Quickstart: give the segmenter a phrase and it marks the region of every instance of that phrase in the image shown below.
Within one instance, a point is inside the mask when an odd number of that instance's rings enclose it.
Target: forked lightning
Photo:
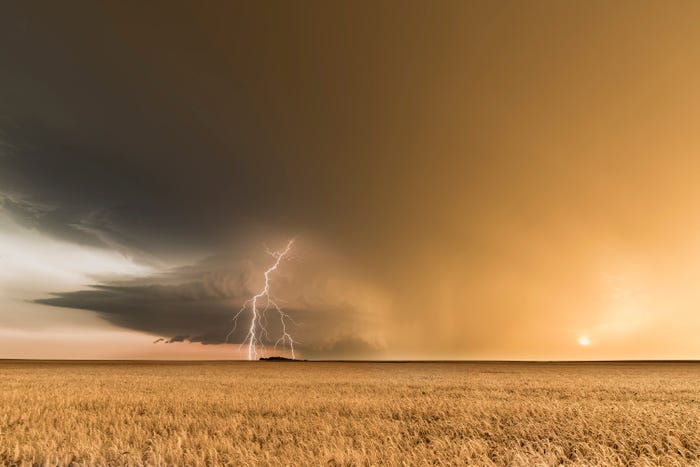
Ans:
[[[279,317],[282,329],[282,334],[274,345],[275,349],[280,345],[288,344],[292,358],[295,358],[294,341],[287,329],[287,320],[294,322],[281,308],[275,301],[271,291],[271,274],[276,271],[280,264],[290,253],[295,239],[291,238],[283,250],[267,252],[276,260],[264,273],[264,286],[261,291],[245,302],[233,318],[234,326],[227,336],[227,340],[235,330],[240,316],[246,311],[250,311],[250,322],[245,339],[240,346],[247,345],[248,360],[257,360],[264,346],[263,335],[269,339],[268,331],[265,326],[267,319],[266,314],[271,308],[275,310]]]

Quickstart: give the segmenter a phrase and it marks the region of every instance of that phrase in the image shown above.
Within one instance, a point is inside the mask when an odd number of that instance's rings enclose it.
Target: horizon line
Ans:
[[[515,359],[407,359],[389,359],[383,360],[375,359],[289,359],[280,361],[235,359],[117,359],[81,359],[21,358],[0,358],[0,363],[17,362],[45,362],[52,363],[70,362],[79,363],[83,362],[132,363],[207,363],[341,363],[478,363],[494,363],[509,364],[513,363],[534,364],[574,364],[597,363],[700,363],[700,359],[608,359],[586,360],[557,360],[553,359],[541,360],[525,359],[521,360]]]

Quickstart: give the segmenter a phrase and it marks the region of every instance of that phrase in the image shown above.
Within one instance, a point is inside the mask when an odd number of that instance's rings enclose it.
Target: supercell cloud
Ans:
[[[117,326],[161,336],[164,342],[199,342],[205,344],[241,343],[246,339],[247,327],[243,318],[232,334],[228,335],[234,324],[232,318],[242,304],[260,290],[262,274],[271,261],[269,256],[259,254],[250,246],[251,250],[206,259],[193,265],[123,281],[108,281],[82,290],[57,293],[50,297],[36,300],[40,304],[87,310],[98,313],[103,319]],[[290,332],[298,342],[296,346],[305,356],[334,357],[352,356],[377,357],[382,349],[381,337],[376,330],[381,327],[386,309],[382,296],[369,285],[350,277],[328,258],[321,257],[307,249],[305,255],[284,262],[274,276],[272,292],[296,324],[288,323]],[[271,336],[277,336],[281,331],[273,315],[267,326]],[[297,241],[297,248],[304,252],[303,242]]]
[[[220,348],[233,314],[259,285],[260,272],[268,263],[265,251],[298,234],[304,247],[280,272],[276,296],[299,324],[294,331],[305,356],[343,358],[694,358],[699,353],[696,280],[700,272],[697,170],[700,71],[691,45],[700,43],[694,15],[669,7],[662,12],[635,3],[632,17],[622,4],[530,4],[461,2],[359,5],[322,2],[277,4],[169,2],[143,3],[65,2],[13,2],[3,6],[0,33],[0,332],[38,332],[58,337],[54,330],[79,326],[147,334],[147,340],[184,341],[193,348]],[[582,334],[592,339],[584,354],[576,339]],[[61,347],[51,340],[47,353]]]

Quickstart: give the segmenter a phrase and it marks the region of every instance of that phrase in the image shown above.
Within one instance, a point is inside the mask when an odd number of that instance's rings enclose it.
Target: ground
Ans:
[[[320,465],[423,465],[427,464],[512,465],[700,465],[700,363],[609,363],[587,364],[478,363],[359,363],[269,362],[160,363],[148,362],[34,362],[0,361],[0,464],[5,465]]]

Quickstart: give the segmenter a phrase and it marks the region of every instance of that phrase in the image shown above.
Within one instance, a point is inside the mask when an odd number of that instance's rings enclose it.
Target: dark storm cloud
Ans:
[[[95,227],[90,228],[86,218],[72,213],[66,212],[64,208],[56,206],[37,203],[24,199],[20,196],[0,192],[0,204],[4,213],[13,219],[19,224],[28,227],[33,228],[57,238],[82,245],[90,246],[109,247],[109,242],[105,242],[107,232]]]
[[[17,45],[0,49],[5,66],[0,72],[1,129],[5,150],[0,162],[0,189],[8,215],[53,237],[84,245],[113,249],[143,264],[158,265],[192,253],[217,253],[233,244],[259,248],[262,242],[288,234],[308,233],[352,261],[354,267],[380,277],[385,261],[377,250],[390,258],[395,251],[393,237],[406,227],[390,225],[416,206],[396,207],[393,192],[417,189],[394,175],[410,166],[410,157],[374,144],[380,133],[403,139],[403,129],[391,122],[390,109],[403,104],[388,91],[421,92],[418,82],[400,85],[380,79],[383,71],[377,68],[405,45],[419,46],[426,30],[415,17],[401,25],[399,36],[378,47],[372,36],[356,35],[353,24],[367,21],[364,13],[279,5],[277,10],[254,6],[178,3],[140,5],[138,21],[130,8],[81,2],[61,6],[11,5],[13,19],[0,27],[0,41]],[[189,340],[221,343],[229,316],[243,295],[184,298],[180,295],[201,285],[198,277],[188,276],[187,284],[99,284],[91,289],[59,294],[38,303],[92,310],[113,324],[165,336],[187,335]],[[339,339],[360,339],[355,313],[352,297],[348,306],[327,301],[328,314],[301,302],[294,311],[319,333],[300,339],[339,356],[330,346]],[[409,63],[399,65],[408,77],[430,73]],[[321,18],[325,15],[344,21],[341,30]],[[360,102],[350,91],[359,85],[365,95]],[[377,12],[387,18],[394,14],[390,7]]]
[[[90,210],[84,210],[58,205],[51,205],[26,199],[21,195],[0,192],[0,208],[3,214],[14,220],[17,224],[37,230],[52,237],[84,246],[112,249],[139,262],[154,265],[159,265],[158,259],[149,251],[152,247],[129,228],[131,224],[130,209],[119,206]]]
[[[97,312],[106,320],[119,326],[169,337],[174,343],[179,333],[184,331],[193,332],[192,340],[202,341],[209,336],[217,343],[223,343],[227,332],[224,325],[233,308],[221,299],[183,300],[182,295],[176,291],[165,291],[155,287],[97,286],[91,289],[57,294],[53,297],[37,300],[37,303],[55,306],[88,310]]]
[[[396,207],[399,192],[413,191],[418,202],[421,189],[395,176],[412,168],[417,155],[392,149],[408,136],[392,114],[409,101],[395,98],[396,92],[419,97],[421,80],[431,72],[410,62],[395,62],[394,81],[384,79],[382,65],[408,46],[421,56],[434,53],[421,44],[431,25],[411,16],[397,21],[396,36],[377,43],[372,35],[356,34],[353,24],[368,22],[373,31],[394,14],[393,8],[378,7],[376,18],[367,17],[361,9],[345,11],[319,5],[266,7],[219,4],[200,6],[187,2],[150,3],[139,6],[138,20],[129,6],[70,1],[67,5],[10,4],[0,32],[2,43],[16,45],[3,48],[0,96],[4,138],[13,149],[0,163],[0,186],[56,208],[40,227],[62,237],[80,237],[75,228],[107,210],[110,229],[126,234],[119,242],[159,254],[227,242],[242,226],[261,225],[284,230],[312,230],[348,248],[361,249],[383,239],[394,230],[381,219],[399,219],[418,206]],[[82,233],[104,232],[100,225],[80,228]],[[342,28],[328,22],[342,19]],[[380,133],[385,143],[377,144]]]
[[[210,258],[197,264],[139,279],[92,285],[89,289],[55,294],[51,297],[35,300],[40,304],[93,311],[107,321],[121,327],[162,336],[165,343],[184,342],[199,342],[205,344],[240,343],[245,340],[248,328],[245,323],[249,316],[244,314],[239,323],[233,323],[232,318],[246,300],[259,290],[263,269],[247,260],[231,256]],[[379,346],[369,344],[362,335],[364,326],[376,322],[376,316],[368,315],[366,304],[358,303],[354,294],[357,290],[352,283],[341,280],[341,287],[336,286],[340,275],[331,284],[326,278],[334,275],[331,263],[310,265],[307,257],[303,262],[292,261],[285,264],[273,283],[275,296],[282,297],[279,302],[293,321],[289,323],[291,333],[299,343],[297,347],[311,358],[336,358],[343,355],[356,358],[369,358],[378,354]],[[271,310],[266,321],[269,337],[266,342],[273,345],[281,333],[279,318]]]
[[[194,208],[187,209],[186,193],[172,194],[162,185],[167,183],[167,176],[144,174],[130,166],[133,158],[122,157],[107,150],[93,149],[76,144],[68,144],[46,134],[42,127],[26,122],[9,137],[32,142],[21,143],[13,142],[7,156],[0,159],[0,199],[6,212],[20,223],[32,227],[57,238],[84,245],[114,248],[146,261],[152,255],[165,254],[180,245],[187,247],[208,239],[206,222],[199,231],[201,238],[196,236],[197,212]]]
[[[580,328],[618,329],[620,339],[638,331],[611,324],[609,298],[599,279],[604,272],[626,276],[660,274],[654,298],[660,303],[678,301],[668,286],[675,270],[694,278],[692,252],[697,238],[697,122],[698,118],[696,52],[700,6],[682,2],[665,5],[593,2],[296,2],[66,2],[5,2],[0,17],[0,214],[57,239],[116,251],[159,270],[209,255],[222,259],[232,247],[247,258],[265,242],[273,244],[297,233],[344,259],[343,265],[315,264],[333,280],[342,271],[364,286],[340,286],[333,293],[314,291],[288,305],[324,337],[309,336],[308,345],[333,353],[376,346],[370,332],[387,336],[395,355],[468,356],[479,350],[522,356],[527,348],[549,352],[567,348]],[[211,292],[212,282],[199,276],[221,267],[215,262],[131,283],[97,282],[97,287],[58,294],[41,302],[92,310],[112,323],[162,335],[220,343],[224,319],[246,294]],[[369,306],[362,296],[367,287],[381,291],[388,320],[381,326],[356,320]],[[673,257],[677,264],[655,267],[661,259]],[[695,309],[691,292],[683,310]],[[684,312],[684,324],[696,315]]]

